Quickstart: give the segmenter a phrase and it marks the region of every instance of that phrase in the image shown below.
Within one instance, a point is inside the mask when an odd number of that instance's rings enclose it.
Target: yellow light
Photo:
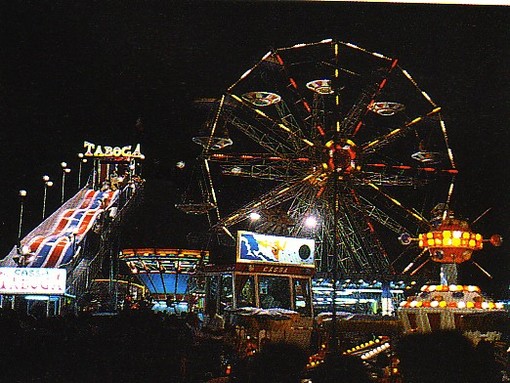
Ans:
[[[474,248],[476,245],[476,241],[472,239],[470,240],[469,241],[469,246],[470,248]]]
[[[427,238],[433,238],[433,233],[431,232],[427,232],[429,233],[426,233]]]
[[[482,238],[481,234],[479,234],[477,233],[475,237],[476,240],[478,241],[482,240]]]
[[[439,304],[440,307],[443,308],[447,306],[447,302],[445,301],[440,301]]]
[[[474,302],[470,301],[469,300],[466,304],[466,307],[469,308],[474,308]]]
[[[427,243],[429,247],[430,246],[433,246],[434,244],[434,239],[428,239]]]
[[[441,239],[437,238],[435,240],[435,244],[437,245],[441,245],[442,242]]]
[[[460,238],[453,238],[452,245],[456,247],[460,247],[461,242]]]
[[[470,233],[468,232],[463,232],[462,235],[463,238],[468,239],[469,239],[470,235]]]
[[[452,232],[448,230],[444,230],[443,233],[443,238],[450,238],[452,233],[450,233]]]
[[[419,241],[418,245],[419,243],[419,247],[424,247],[424,243],[423,240],[419,240]]]
[[[452,244],[452,240],[450,239],[443,239],[443,246],[451,246]]]

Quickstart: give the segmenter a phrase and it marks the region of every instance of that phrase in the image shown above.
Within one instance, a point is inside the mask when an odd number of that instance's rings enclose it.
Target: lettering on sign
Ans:
[[[273,273],[287,273],[288,271],[288,267],[276,266],[265,266],[264,268],[263,266],[262,272]]]
[[[22,268],[0,268],[0,294],[28,294],[61,295],[65,293],[66,285],[66,269]]]
[[[137,143],[133,151],[132,149],[132,145],[122,146],[124,147],[114,146],[105,146],[97,145],[91,142],[85,141],[84,143],[84,147],[87,151],[83,154],[88,157],[114,157],[133,158],[137,158],[144,159],[145,157],[141,152],[141,145]]]

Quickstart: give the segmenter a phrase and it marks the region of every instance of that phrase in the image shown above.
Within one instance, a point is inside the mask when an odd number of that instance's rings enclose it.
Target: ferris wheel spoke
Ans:
[[[300,174],[305,175],[308,171],[310,160],[308,157],[299,157],[290,159],[264,154],[255,154],[251,153],[237,154],[212,153],[204,157],[210,161],[219,163],[222,174],[230,176],[246,177],[279,181],[290,181]]]
[[[344,198],[341,205],[337,227],[338,233],[342,239],[341,245],[345,246],[355,270],[346,270],[350,273],[354,272],[372,274],[391,273],[391,268],[385,252],[375,235],[375,231],[370,221],[366,219],[362,209],[354,209],[352,206],[358,203],[351,195],[351,198]]]
[[[363,144],[361,147],[362,152],[364,155],[371,154],[385,147],[404,136],[408,134],[417,123],[423,122],[426,117],[430,117],[438,113],[441,109],[440,107],[436,107],[425,115],[420,116],[415,118],[401,127],[397,128],[393,130],[389,133],[370,142]]]
[[[370,81],[370,85],[362,91],[360,98],[354,105],[340,124],[340,133],[344,136],[355,137],[363,125],[363,119],[370,110],[371,105],[375,102],[376,97],[379,95],[386,85],[393,69],[397,66],[397,61],[396,59],[392,61],[390,66],[384,74],[381,74],[380,79],[375,79],[374,81]]]
[[[299,129],[294,124],[290,124],[288,119],[282,119],[278,120],[270,116],[264,111],[245,101],[240,97],[234,94],[229,96],[252,112],[252,117],[257,119],[258,124],[254,123],[249,123],[241,119],[237,116],[231,116],[230,122],[255,141],[266,148],[271,148],[276,145],[287,149],[287,151],[303,150],[309,147],[313,147],[314,143],[304,137]]]
[[[372,183],[368,183],[367,185],[371,187],[375,190],[377,191],[396,206],[400,208],[410,216],[412,217],[421,224],[430,227],[430,222],[421,215],[416,210],[407,208],[400,202],[384,191],[376,185]]]
[[[249,218],[249,214],[258,210],[265,209],[269,209],[279,205],[293,198],[297,192],[301,189],[303,184],[309,184],[310,175],[308,175],[301,179],[295,179],[294,182],[288,182],[280,184],[255,200],[238,209],[229,215],[219,220],[219,222],[213,227],[217,229],[224,227],[229,227],[245,220]]]
[[[390,217],[387,213],[382,210],[374,205],[371,201],[362,196],[358,196],[359,200],[359,204],[354,204],[353,207],[363,213],[369,218],[377,222],[395,233],[399,234],[410,231],[407,229],[394,219]]]

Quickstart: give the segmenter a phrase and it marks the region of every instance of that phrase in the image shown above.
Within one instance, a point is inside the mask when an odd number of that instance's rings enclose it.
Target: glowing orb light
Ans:
[[[418,239],[418,244],[420,248],[429,250],[433,261],[440,263],[454,263],[458,264],[467,261],[471,258],[473,251],[481,250],[483,247],[484,240],[481,234],[472,232],[467,222],[459,219],[452,218],[448,218],[441,223],[438,227],[433,230],[426,233],[419,234]],[[495,234],[490,241],[493,245],[497,246],[501,244],[501,237]]]

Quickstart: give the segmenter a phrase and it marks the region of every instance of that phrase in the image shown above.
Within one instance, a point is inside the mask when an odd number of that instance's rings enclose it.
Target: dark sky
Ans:
[[[60,197],[60,161],[67,161],[73,169],[69,181],[69,192],[77,186],[77,153],[81,151],[84,140],[105,144],[124,145],[140,142],[147,159],[144,165],[147,189],[144,207],[136,215],[123,239],[126,246],[186,246],[186,232],[206,227],[206,222],[181,215],[173,207],[185,181],[174,163],[182,159],[189,163],[200,151],[191,141],[194,131],[192,101],[200,97],[217,97],[270,49],[329,38],[334,38],[400,59],[400,63],[442,108],[460,173],[454,195],[455,210],[462,216],[472,220],[488,208],[493,208],[475,228],[485,236],[498,232],[509,238],[510,152],[510,71],[510,7],[313,2],[91,1],[18,1],[2,3],[0,10],[1,39],[0,106],[0,145],[2,180],[0,207],[0,256],[5,255],[16,239],[19,206],[18,189],[28,189],[24,229],[28,231],[39,223],[42,208],[43,174],[49,174],[57,185],[49,194],[48,209],[57,208]],[[508,277],[508,243],[497,251],[487,250],[477,260],[501,280]],[[145,134],[136,134],[135,123],[141,116]]]

